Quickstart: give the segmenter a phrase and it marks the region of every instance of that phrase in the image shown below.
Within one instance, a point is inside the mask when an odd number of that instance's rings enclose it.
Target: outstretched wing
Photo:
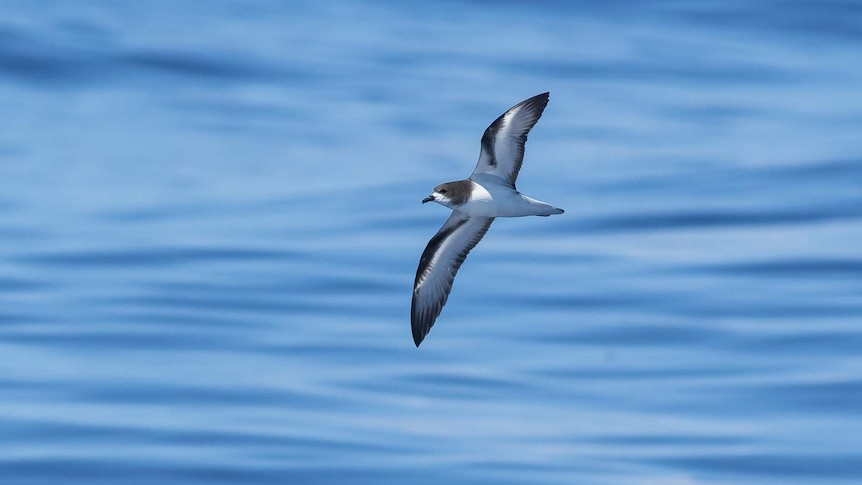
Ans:
[[[489,174],[497,176],[507,181],[513,188],[523,161],[525,145],[528,133],[540,118],[549,100],[549,92],[534,96],[519,103],[511,108],[498,118],[486,129],[481,140],[481,150],[478,162],[473,174]]]
[[[429,242],[420,259],[414,284],[411,313],[412,334],[417,348],[430,330],[448,298],[455,277],[466,256],[484,236],[495,218],[468,216],[454,210],[451,216]]]

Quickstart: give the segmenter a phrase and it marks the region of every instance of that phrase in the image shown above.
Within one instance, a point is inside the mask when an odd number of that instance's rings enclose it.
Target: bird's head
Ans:
[[[439,185],[435,187],[430,195],[422,200],[423,204],[431,201],[436,202],[446,207],[453,209],[463,204],[469,198],[472,187],[472,183],[468,180],[461,180],[463,181],[450,182]]]

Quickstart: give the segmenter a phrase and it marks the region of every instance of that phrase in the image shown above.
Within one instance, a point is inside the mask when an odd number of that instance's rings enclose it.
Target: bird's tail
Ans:
[[[550,206],[548,207],[550,207],[548,211],[545,212],[547,213],[538,214],[539,216],[546,217],[553,215],[563,214],[565,211],[562,209]]]

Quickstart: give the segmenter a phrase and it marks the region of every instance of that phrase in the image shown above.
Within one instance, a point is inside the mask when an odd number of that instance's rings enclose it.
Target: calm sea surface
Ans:
[[[862,5],[858,2],[375,2],[159,1],[140,2],[3,2],[0,6],[0,482],[12,484],[600,484],[604,485],[862,484]],[[409,327],[411,288],[418,257],[449,211],[421,201],[437,183],[466,177],[475,166],[482,130],[509,106],[546,90],[552,101],[531,135],[518,188],[568,211],[562,217],[499,219],[465,264],[446,308],[420,349],[414,348]]]

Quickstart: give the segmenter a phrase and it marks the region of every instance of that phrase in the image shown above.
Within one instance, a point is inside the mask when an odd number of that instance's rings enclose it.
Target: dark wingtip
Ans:
[[[417,316],[415,313],[411,315],[411,327],[414,344],[418,348],[424,339],[427,332],[423,332],[423,326],[418,323]]]
[[[414,343],[417,348],[418,348],[424,339],[424,335],[421,334],[421,332],[417,332],[416,327],[414,327],[413,336]]]
[[[548,92],[544,92],[527,99],[526,101],[535,101],[540,100],[546,102],[550,99],[549,98],[550,93]]]
[[[549,92],[545,92],[534,96],[523,101],[519,105],[527,108],[534,111],[537,121],[549,102]]]

